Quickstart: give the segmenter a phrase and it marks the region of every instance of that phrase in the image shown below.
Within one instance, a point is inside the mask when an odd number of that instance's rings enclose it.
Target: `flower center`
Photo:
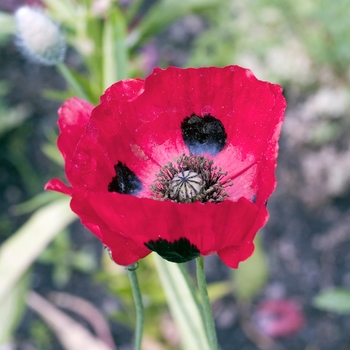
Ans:
[[[213,160],[206,159],[204,156],[190,155],[183,155],[177,160],[176,164],[169,162],[168,165],[162,167],[156,177],[155,183],[150,186],[155,199],[162,200],[170,200],[182,203],[188,203],[197,201],[204,202],[211,202],[218,203],[223,201],[229,196],[226,191],[226,187],[231,185],[230,180],[223,181],[224,176],[228,175],[213,165]]]
[[[198,195],[202,187],[202,180],[199,175],[195,172],[191,170],[182,170],[180,173],[176,174],[170,182],[170,191],[173,198],[179,198],[180,201],[190,199]]]

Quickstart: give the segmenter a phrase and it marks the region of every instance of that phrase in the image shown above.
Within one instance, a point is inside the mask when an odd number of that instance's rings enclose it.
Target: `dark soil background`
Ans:
[[[301,143],[294,142],[288,133],[283,130],[280,145],[277,174],[278,186],[269,203],[270,219],[262,234],[264,247],[269,261],[270,275],[268,283],[255,300],[244,308],[238,306],[233,296],[228,296],[214,303],[214,308],[221,350],[239,349],[244,350],[266,349],[311,350],[350,350],[350,316],[343,316],[318,310],[312,306],[312,300],[318,292],[335,286],[350,287],[350,192],[347,184],[340,193],[331,193],[327,187],[327,174],[322,175],[325,180],[320,180],[305,172],[304,161],[311,151],[316,154],[322,151]],[[56,124],[59,103],[50,101],[42,97],[42,91],[47,88],[54,89],[64,89],[64,82],[54,69],[31,64],[21,57],[13,43],[9,43],[0,48],[0,80],[6,80],[11,88],[4,101],[11,107],[24,104],[31,112],[30,117],[18,128],[0,137],[0,210],[1,226],[0,241],[4,241],[10,232],[14,232],[28,216],[14,216],[13,206],[22,202],[41,190],[47,180],[61,171],[42,154],[41,145],[45,140],[45,132]],[[260,300],[272,298],[291,298],[301,305],[306,321],[305,326],[294,336],[274,340],[267,345],[259,335],[251,334],[242,328],[242,318],[246,313],[252,317]],[[102,308],[109,298],[103,286],[96,284],[87,274],[75,272],[63,290],[91,301],[96,306]],[[180,65],[186,61],[186,45],[190,44],[193,33],[185,33],[180,45],[178,39],[170,36],[177,30],[173,27],[154,40],[154,50],[160,50],[172,63]],[[52,266],[36,263],[31,273],[32,287],[43,296],[57,288],[51,283]],[[29,326],[39,318],[27,309],[15,337],[16,349],[21,350],[35,349],[35,345],[30,338]],[[118,350],[131,349],[132,330],[120,323],[110,322],[111,328]],[[300,96],[286,85],[285,93],[288,104],[286,122],[298,117],[300,107],[307,96]],[[209,280],[226,279],[230,273],[214,255],[207,260]],[[97,254],[100,250],[99,242],[80,225],[75,224],[73,243],[76,247],[82,242],[90,241],[95,245]],[[22,153],[18,160],[27,159],[37,179],[30,179],[19,170],[18,163],[14,165],[9,154]],[[349,136],[345,133],[335,144],[340,153]],[[47,349],[58,350],[63,348],[54,336]],[[321,154],[317,160],[322,163],[326,161]]]

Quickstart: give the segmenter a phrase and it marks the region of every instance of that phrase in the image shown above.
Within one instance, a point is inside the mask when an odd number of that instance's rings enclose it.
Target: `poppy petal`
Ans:
[[[75,193],[71,202],[71,208],[80,218],[83,225],[84,225],[92,232],[110,249],[113,260],[117,263],[124,266],[132,264],[150,253],[150,250],[143,246],[139,246],[131,239],[122,235],[117,231],[111,230],[100,218],[95,212],[91,206],[89,206],[85,196],[77,193]]]
[[[219,204],[208,203],[204,204],[199,202],[183,204],[167,201],[159,201],[114,193],[90,193],[86,198],[102,222],[112,230],[132,239],[141,246],[145,246],[151,240],[156,242],[159,238],[171,243],[185,238],[199,250],[202,255],[211,254],[228,246],[238,245],[248,237],[251,231],[255,233],[266,223],[267,213],[265,207],[259,208],[254,204],[243,198],[236,202],[226,201]]]
[[[240,262],[244,261],[250,257],[253,254],[254,250],[254,244],[251,242],[247,241],[240,245],[236,246],[231,246],[223,249],[217,252],[221,260],[228,266],[232,268],[237,268]]]
[[[68,195],[72,195],[73,189],[65,184],[59,179],[55,179],[57,178],[51,180],[45,185],[44,189],[46,190],[50,190],[62,193]]]
[[[75,97],[73,97],[65,102],[58,111],[59,117],[58,123],[60,131],[60,135],[57,142],[59,150],[60,150],[67,164],[72,158],[77,145],[80,139],[89,120],[93,106],[89,103],[85,101]]]

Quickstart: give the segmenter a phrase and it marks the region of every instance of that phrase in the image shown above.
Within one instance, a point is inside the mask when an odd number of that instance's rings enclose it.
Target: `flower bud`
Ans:
[[[15,17],[17,29],[17,38],[16,43],[26,57],[35,62],[46,65],[54,65],[63,60],[65,55],[66,47],[65,39],[61,33],[58,25],[54,22],[39,9],[26,6],[22,6],[15,13]]]

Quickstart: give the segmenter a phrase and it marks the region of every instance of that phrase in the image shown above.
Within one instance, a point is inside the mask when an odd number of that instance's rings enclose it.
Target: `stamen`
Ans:
[[[156,176],[155,184],[151,185],[151,189],[154,195],[155,199],[164,200],[171,200],[183,203],[196,202],[194,201],[207,202],[211,202],[218,203],[223,201],[229,196],[226,191],[226,187],[231,185],[230,179],[224,182],[222,180],[227,174],[213,165],[213,161],[201,156],[191,154],[190,156],[182,155],[173,166],[171,162],[161,168],[159,173]]]

